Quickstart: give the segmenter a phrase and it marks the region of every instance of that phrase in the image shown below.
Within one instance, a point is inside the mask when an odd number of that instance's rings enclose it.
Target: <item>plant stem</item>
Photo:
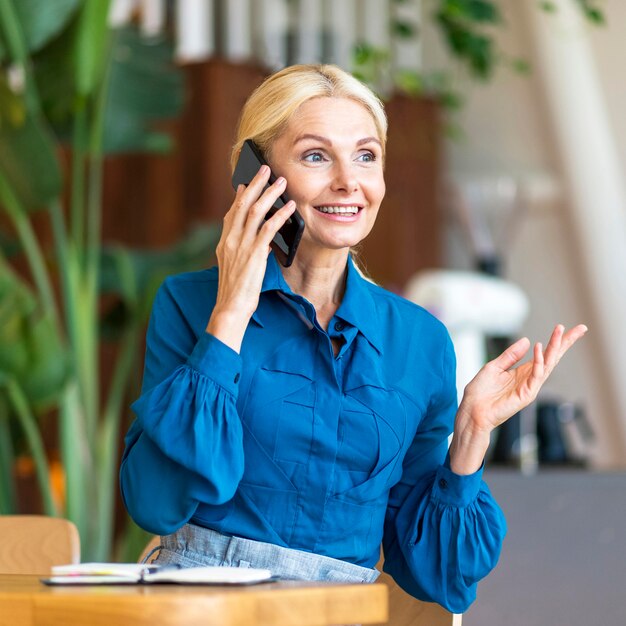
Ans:
[[[52,287],[43,254],[25,210],[20,204],[2,173],[0,171],[0,200],[13,223],[27,258],[32,276],[40,296],[45,312],[49,314],[53,320],[58,331],[60,331],[60,324]]]
[[[58,516],[57,507],[52,496],[49,473],[49,468],[42,439],[38,427],[37,422],[29,407],[28,402],[21,388],[15,379],[10,377],[5,380],[4,384],[7,391],[8,398],[13,408],[27,440],[34,462],[45,514],[51,516]]]
[[[19,66],[24,73],[26,83],[25,96],[28,111],[32,114],[39,113],[41,108],[36,84],[32,76],[32,71],[28,56],[28,50],[26,41],[20,21],[16,12],[13,0],[0,0],[0,24],[1,30],[4,35],[4,41],[7,47],[11,61]]]
[[[9,424],[9,413],[6,399],[0,395],[0,514],[7,514],[16,513],[16,508],[15,491],[13,479],[14,453],[11,434]]]
[[[59,199],[55,199],[47,206],[52,226],[57,263],[59,269],[64,308],[66,330],[72,346],[76,346],[76,312],[74,304],[77,293],[76,282],[73,278],[72,265],[78,265],[78,260],[73,257],[72,252],[75,248],[73,243],[68,242],[67,233],[63,212]]]
[[[98,495],[99,527],[98,539],[96,545],[97,558],[104,559],[110,558],[113,532],[114,512],[114,498],[116,479],[116,472],[118,465],[118,444],[122,407],[125,396],[125,390],[135,362],[142,330],[142,325],[133,320],[130,326],[126,331],[120,344],[120,351],[118,355],[105,409],[98,442],[98,479],[99,491]]]
[[[15,9],[11,0],[3,0],[0,4],[0,23],[3,27],[2,31],[13,61],[21,64],[25,63],[27,56],[27,52],[21,28]]]
[[[88,522],[91,515],[93,518],[93,493],[91,476],[93,476],[93,460],[87,441],[84,422],[82,418],[82,408],[80,395],[77,383],[67,385],[62,398],[59,419],[59,439],[62,463],[65,470],[66,496],[66,517],[76,524],[81,538],[81,545],[84,558],[90,559],[89,547],[90,541]]]
[[[71,238],[78,254],[79,258],[82,256],[85,245],[84,219],[85,211],[85,181],[86,159],[87,119],[87,104],[84,97],[79,95],[74,118],[72,140],[72,162],[71,185]]]
[[[92,446],[97,445],[93,438],[97,428],[100,401],[99,386],[99,344],[98,299],[99,275],[101,256],[101,227],[103,170],[102,141],[104,126],[104,113],[108,92],[109,66],[106,70],[96,95],[88,131],[88,150],[89,155],[86,218],[85,267],[84,280],[84,296],[82,347],[84,373],[82,389],[89,435]]]

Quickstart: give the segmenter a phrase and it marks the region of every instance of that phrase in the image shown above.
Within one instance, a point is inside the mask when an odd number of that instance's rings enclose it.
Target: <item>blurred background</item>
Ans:
[[[84,560],[135,559],[147,537],[128,520],[118,501],[117,474],[123,434],[132,418],[127,408],[140,386],[145,325],[156,288],[166,274],[212,265],[221,219],[231,202],[229,152],[239,111],[248,94],[269,73],[292,63],[335,62],[369,84],[385,101],[390,123],[386,178],[388,191],[376,227],[359,252],[360,262],[374,280],[426,307],[448,325],[457,351],[459,392],[484,362],[520,335],[545,343],[554,324],[586,323],[591,330],[558,367],[535,404],[495,435],[489,455],[490,479],[512,529],[499,567],[480,590],[479,600],[463,620],[468,624],[615,623],[626,616],[620,592],[625,552],[619,529],[623,514],[626,455],[626,193],[626,121],[623,117],[626,4],[613,0],[5,0],[0,9],[0,511],[66,515],[79,526]],[[567,604],[568,616],[549,611]],[[594,576],[571,576],[593,568]]]

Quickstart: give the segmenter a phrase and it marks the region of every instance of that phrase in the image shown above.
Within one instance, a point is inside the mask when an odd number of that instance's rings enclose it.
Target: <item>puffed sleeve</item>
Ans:
[[[442,383],[440,392],[434,396],[403,463],[403,476],[391,491],[386,517],[383,545],[385,557],[384,568],[406,592],[421,600],[436,602],[455,613],[463,613],[476,597],[477,582],[490,572],[498,560],[506,528],[504,516],[482,479],[482,468],[473,475],[461,476],[450,471],[447,454],[448,436],[452,430],[457,406],[454,352],[449,337],[443,352]]]
[[[137,416],[126,437],[120,473],[120,482],[123,500],[129,513],[138,525],[155,534],[170,534],[190,520],[200,501],[211,504],[222,504],[232,498],[243,473],[244,465],[241,422],[236,409],[237,385],[241,369],[241,358],[237,353],[205,331],[197,339],[184,312],[184,307],[195,303],[182,301],[166,281],[157,293],[146,338],[146,354],[142,394],[132,407]]]

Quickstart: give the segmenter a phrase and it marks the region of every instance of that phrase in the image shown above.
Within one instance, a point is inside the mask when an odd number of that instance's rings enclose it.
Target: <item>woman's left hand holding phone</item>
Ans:
[[[222,232],[216,251],[219,270],[219,279],[216,303],[205,330],[239,353],[248,323],[258,304],[272,239],[295,210],[295,204],[292,200],[266,220],[266,216],[279,196],[285,191],[286,183],[285,178],[278,178],[268,189],[262,191],[270,178],[270,167],[263,165],[247,187],[242,184],[238,187],[234,201],[224,218]]]

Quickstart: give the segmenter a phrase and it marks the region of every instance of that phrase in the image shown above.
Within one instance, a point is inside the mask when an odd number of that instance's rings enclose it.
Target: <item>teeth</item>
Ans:
[[[346,206],[322,206],[320,207],[315,207],[320,211],[325,213],[340,214],[356,214],[360,208],[356,206],[344,207]]]

